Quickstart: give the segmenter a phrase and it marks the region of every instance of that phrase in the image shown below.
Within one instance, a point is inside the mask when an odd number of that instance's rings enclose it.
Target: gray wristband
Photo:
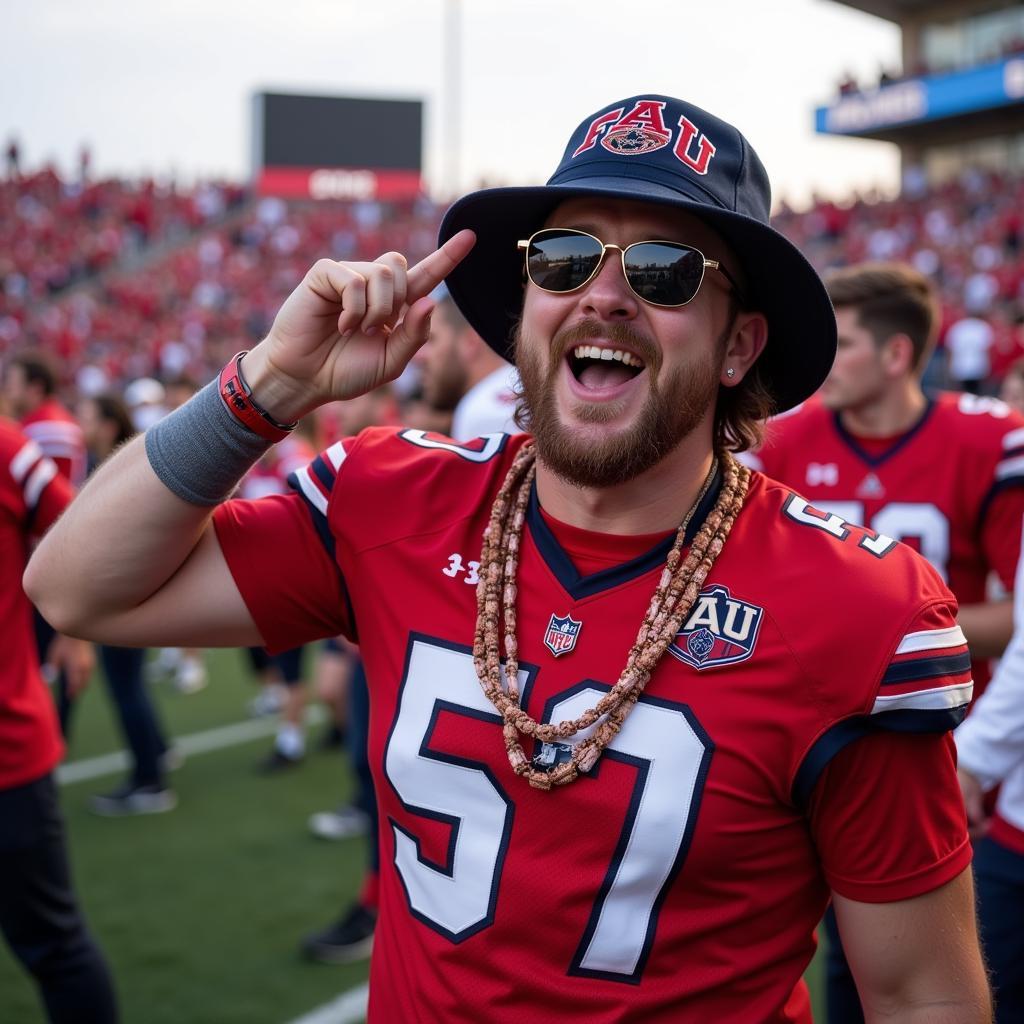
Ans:
[[[190,503],[202,506],[215,506],[231,494],[242,477],[271,446],[270,442],[259,436],[238,420],[225,406],[215,379],[186,403],[151,427],[144,435],[147,457],[156,475],[177,496]]]

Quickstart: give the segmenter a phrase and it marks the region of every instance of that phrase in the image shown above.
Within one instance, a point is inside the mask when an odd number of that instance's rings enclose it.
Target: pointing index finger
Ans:
[[[471,251],[476,241],[475,233],[468,229],[463,229],[450,238],[439,248],[408,270],[406,302],[411,305],[416,300],[430,293]]]

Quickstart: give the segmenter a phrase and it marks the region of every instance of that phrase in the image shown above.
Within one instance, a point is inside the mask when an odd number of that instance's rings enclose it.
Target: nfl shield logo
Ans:
[[[568,653],[573,650],[582,627],[582,622],[574,620],[571,616],[559,617],[553,614],[546,629],[544,640],[545,645],[556,658]]]

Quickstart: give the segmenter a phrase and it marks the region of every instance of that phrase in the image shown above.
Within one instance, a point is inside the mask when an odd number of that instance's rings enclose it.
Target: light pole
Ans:
[[[458,194],[460,185],[460,166],[461,56],[461,0],[445,0],[445,27],[443,53],[443,85],[445,116],[444,146],[445,150],[443,187],[447,190],[448,199]]]

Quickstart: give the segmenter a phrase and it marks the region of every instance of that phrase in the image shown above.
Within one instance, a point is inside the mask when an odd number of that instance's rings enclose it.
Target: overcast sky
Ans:
[[[425,173],[437,192],[445,191],[453,168],[443,151],[448,132],[445,47],[446,14],[455,0],[66,0],[0,0],[0,141],[16,135],[29,167],[51,158],[68,171],[82,143],[92,145],[94,170],[102,174],[248,177],[250,169],[250,96],[261,89],[426,100]],[[480,182],[521,184],[542,181],[552,173],[571,130],[587,115],[616,99],[646,91],[683,97],[732,122],[748,136],[769,170],[776,196],[804,201],[813,188],[831,195],[898,184],[897,156],[887,144],[815,136],[812,107],[831,98],[844,70],[873,82],[882,66],[899,66],[899,33],[895,26],[828,0],[461,0],[461,103],[458,187],[465,190]]]

